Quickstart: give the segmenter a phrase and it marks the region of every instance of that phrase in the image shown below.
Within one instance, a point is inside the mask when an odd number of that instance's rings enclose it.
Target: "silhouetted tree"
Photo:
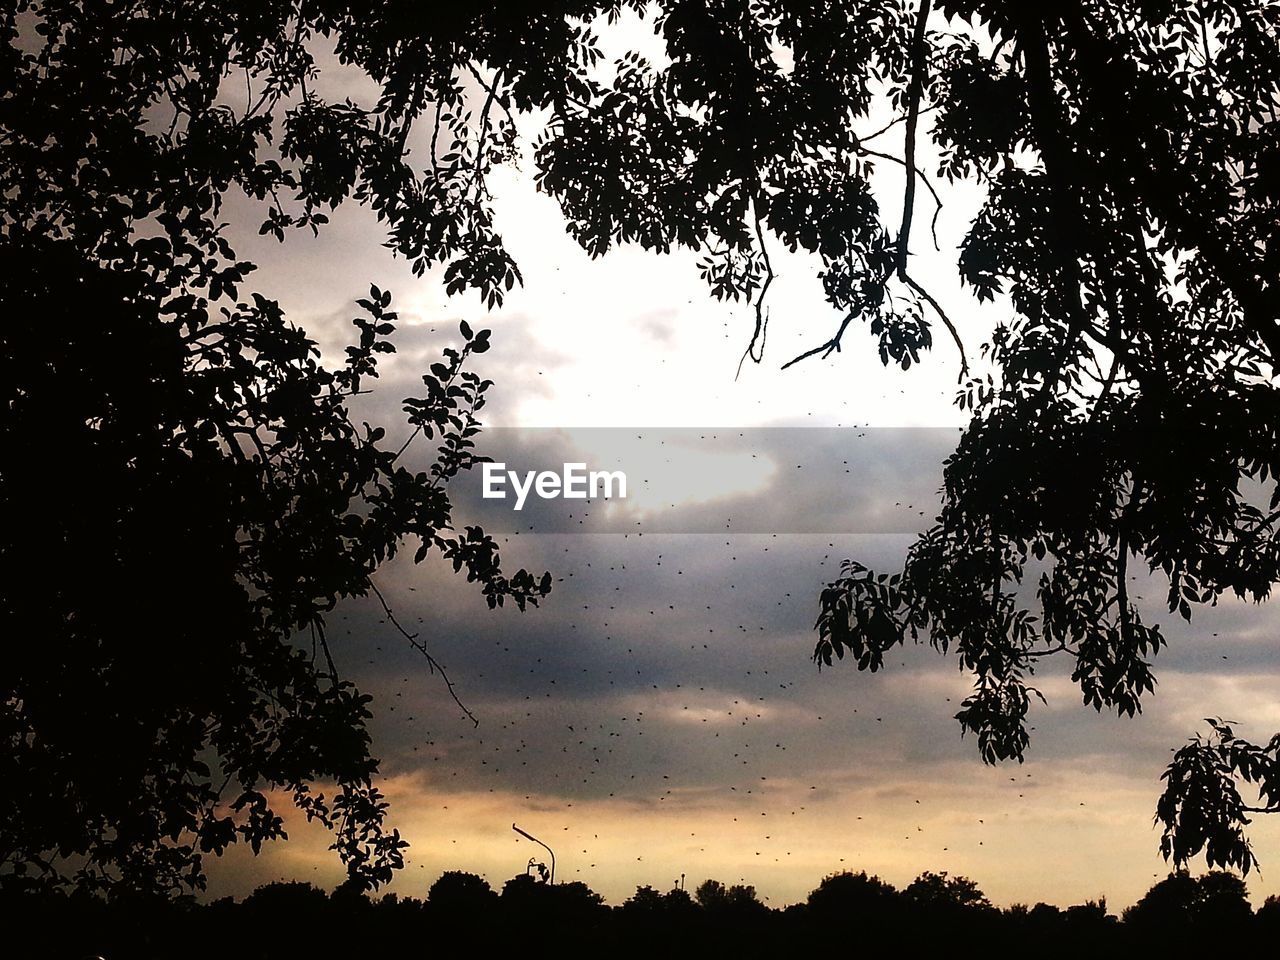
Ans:
[[[1232,874],[1221,871],[1211,871],[1200,877],[1193,877],[1185,871],[1176,871],[1152,886],[1144,896],[1123,914],[1124,924],[1150,931],[1158,931],[1165,936],[1176,936],[1194,931],[1216,936],[1224,930],[1240,930],[1249,922],[1253,914],[1244,881]]]
[[[962,876],[950,876],[945,872],[938,873],[925,871],[903,890],[903,896],[912,903],[928,910],[951,911],[960,910],[991,909],[991,904],[974,881]]]
[[[546,946],[555,945],[562,949],[572,948],[581,949],[590,944],[599,943],[605,935],[610,912],[601,896],[579,881],[552,884],[539,882],[527,874],[520,874],[505,882],[500,897],[500,907],[510,935],[515,941]]]
[[[1034,942],[1044,952],[1052,956],[1078,956],[1085,953],[1094,956],[1117,956],[1125,935],[1118,930],[1118,918],[1108,913],[1104,898],[1062,908],[1039,901],[1029,909],[1025,904],[1014,904],[999,913],[1000,922],[994,922],[996,914],[986,912],[989,928],[1002,935],[1002,941],[1012,944]]]
[[[433,911],[438,910],[445,914],[462,915],[477,917],[494,908],[498,897],[486,880],[474,874],[461,871],[446,871],[430,886],[427,901]]]
[[[708,912],[715,912],[745,914],[764,907],[758,899],[754,885],[734,884],[727,887],[722,883],[714,879],[708,879],[696,888],[694,898],[699,906]]]
[[[1199,878],[1200,897],[1196,912],[1199,922],[1226,929],[1246,923],[1254,913],[1248,898],[1246,884],[1239,876],[1223,871],[1210,871]]]
[[[820,924],[847,922],[856,917],[859,923],[890,923],[901,898],[897,890],[890,884],[875,876],[869,876],[865,871],[857,872],[845,871],[826,876],[815,889],[809,893],[806,901],[810,918]]]
[[[1037,902],[1027,913],[1028,918],[1042,922],[1050,922],[1056,920],[1062,916],[1062,910],[1055,905],[1048,904],[1043,902]]]
[[[1072,905],[1067,908],[1065,915],[1068,923],[1077,926],[1090,926],[1100,924],[1115,918],[1107,912],[1106,898],[1095,901],[1087,901],[1083,904]]]
[[[283,636],[316,628],[335,598],[368,590],[368,573],[409,533],[465,562],[492,597],[535,598],[548,583],[499,576],[484,536],[438,540],[448,518],[428,479],[401,477],[379,428],[355,429],[336,414],[385,348],[386,298],[372,295],[346,372],[322,371],[270,302],[239,294],[246,272],[216,228],[220,197],[233,186],[265,203],[265,233],[322,226],[327,208],[350,197],[372,206],[415,271],[443,263],[449,291],[473,288],[493,304],[520,276],[494,230],[487,173],[514,156],[512,111],[538,108],[549,118],[536,152],[538,186],[561,202],[573,236],[594,256],[621,242],[697,251],[713,296],[750,301],[756,319],[744,356],[763,358],[774,247],[812,253],[839,325],[801,358],[838,352],[859,320],[885,364],[916,364],[941,323],[960,350],[960,406],[973,417],[946,469],[943,511],[891,577],[851,563],[822,595],[815,659],[879,670],[889,649],[911,637],[956,655],[975,683],[957,718],[987,762],[1024,757],[1036,664],[1065,655],[1086,704],[1132,715],[1154,683],[1150,662],[1166,641],[1129,597],[1130,563],[1167,577],[1169,609],[1182,617],[1227,592],[1262,600],[1280,576],[1276,364],[1280,349],[1278,94],[1280,3],[1131,0],[1044,4],[958,0],[652,4],[667,59],[658,65],[629,54],[602,80],[593,18],[645,7],[638,0],[475,6],[410,14],[398,3],[261,4],[138,0],[110,5],[20,2],[4,12],[1,303],[5,308],[5,446],[28,452],[5,478],[0,503],[25,521],[4,535],[5,634],[33,638],[4,669],[6,753],[0,781],[33,785],[1,800],[0,857],[38,872],[63,850],[88,857],[93,877],[198,884],[198,852],[279,834],[259,783],[293,789],[306,810],[334,824],[352,871],[380,880],[398,861],[397,837],[361,849],[343,824],[380,821],[355,691],[284,653]],[[1176,757],[1159,810],[1165,854],[1178,865],[1204,850],[1211,865],[1253,866],[1239,780],[1261,786],[1260,810],[1280,808],[1280,747],[1230,739],[1192,743]],[[912,269],[924,137],[933,140],[944,178],[975,182],[987,196],[960,250],[959,277],[983,301],[1002,297],[1013,312],[986,347],[990,373],[970,371],[961,331]],[[212,815],[211,782],[193,760],[216,711],[161,699],[145,717],[116,718],[111,704],[149,702],[159,668],[202,678],[198,695],[250,715],[282,672],[304,690],[286,709],[314,734],[295,750],[294,730],[250,763],[246,727],[218,718],[214,748],[240,788],[239,821]],[[374,103],[326,103],[307,85],[320,39],[377,85]],[[91,791],[104,741],[135,757],[163,731],[163,748]],[[882,161],[902,169],[901,217],[883,215],[869,176]],[[346,784],[337,811],[298,788],[325,774]],[[50,693],[33,680],[60,670],[96,679]],[[285,666],[225,655],[227,642],[275,652]],[[431,126],[429,155],[406,159],[416,121]],[[155,795],[168,799],[139,824],[122,813]],[[219,100],[230,78],[248,80],[247,103]],[[322,506],[286,524],[280,502]],[[409,416],[436,424],[435,392]],[[69,798],[40,818],[31,797]],[[146,583],[148,604],[111,604]],[[100,656],[108,657],[108,696],[96,693]],[[889,128],[866,129],[879,105],[891,110]],[[887,129],[902,130],[902,150],[881,147]],[[145,781],[150,795],[108,803]]]
[[[230,928],[235,930],[248,942],[254,943],[265,955],[287,953],[297,939],[299,930],[329,927],[335,949],[355,939],[343,921],[354,912],[352,898],[331,896],[324,890],[305,882],[280,881],[260,885],[232,910],[228,910]]]
[[[537,602],[551,578],[502,574],[496,544],[479,529],[453,531],[447,482],[472,462],[476,417],[489,384],[465,367],[490,336],[463,325],[459,342],[423,378],[422,396],[406,399],[403,435],[351,420],[349,398],[369,389],[396,325],[390,294],[375,288],[359,301],[352,342],[338,364],[322,365],[317,346],[247,281],[255,266],[236,257],[222,223],[229,193],[257,200],[264,234],[322,228],[330,209],[349,199],[370,206],[388,226],[390,244],[419,271],[443,263],[450,289],[475,288],[491,304],[519,277],[493,233],[484,176],[510,129],[508,120],[466,117],[454,74],[484,60],[511,61],[500,49],[515,37],[529,44],[520,103],[543,99],[571,33],[563,8],[505,16],[501,38],[478,15],[431,14],[431,28],[392,5],[137,0],[109,4],[20,0],[0,10],[0,441],[8,452],[1,473],[0,636],[0,885],[60,882],[137,891],[200,888],[204,855],[284,836],[275,794],[327,826],[356,886],[381,884],[402,861],[403,839],[388,827],[365,726],[371,700],[340,677],[325,618],[340,598],[377,593],[371,575],[406,544],[418,560],[435,551],[475,583],[489,604]],[[320,40],[376,85],[374,103],[326,102],[312,88]],[[451,142],[452,162],[410,165],[406,137],[425,109]],[[422,469],[410,470],[400,456],[410,439],[437,447]],[[562,38],[537,55],[539,34]],[[332,795],[311,789],[317,781],[337,782]],[[438,668],[420,639],[404,635]]]
[[[714,882],[708,900],[722,905],[702,909],[679,889],[664,894],[642,886],[624,904],[611,909],[583,884],[548,885],[514,877],[479,917],[450,925],[456,915],[409,897],[329,894],[303,883],[268,883],[238,903],[228,897],[203,906],[191,898],[138,898],[109,904],[80,890],[37,897],[21,896],[22,916],[7,909],[17,897],[0,890],[0,916],[7,934],[29,920],[42,935],[30,940],[41,958],[73,960],[99,955],[111,960],[148,960],[172,957],[223,958],[229,942],[249,959],[287,954],[409,956],[433,946],[451,948],[459,943],[481,956],[552,952],[565,955],[769,957],[832,953],[870,944],[912,956],[1015,952],[1033,945],[1037,953],[1055,957],[1122,957],[1160,952],[1175,956],[1223,947],[1267,954],[1274,944],[1275,897],[1251,919],[1240,879],[1221,872],[1195,878],[1180,874],[1160,882],[1118,923],[1101,900],[1059,908],[1048,904],[1014,905],[1003,911],[988,907],[971,882],[939,873],[923,873],[912,898],[864,874],[843,873],[826,878],[827,909],[842,911],[839,924],[806,902],[778,911],[757,903],[745,912],[725,908],[730,888]],[[459,872],[452,872],[441,888],[484,889]],[[895,900],[906,912],[890,909]]]
[[[675,887],[663,893],[648,885],[637,887],[633,896],[627,899],[615,912],[625,932],[625,941],[618,945],[632,955],[649,955],[678,945],[688,950],[701,925],[702,916],[699,907],[685,890]]]
[[[1275,938],[1280,936],[1280,898],[1275,895],[1269,895],[1255,914],[1255,921],[1256,927],[1261,937],[1275,943]]]
[[[713,909],[720,908],[727,904],[728,899],[727,890],[723,883],[709,877],[695,889],[694,898],[698,905],[704,909]]]
[[[329,895],[323,890],[309,883],[300,881],[276,881],[259,886],[243,900],[243,904],[248,909],[261,911],[266,914],[289,912],[295,914],[299,912],[310,912],[318,914],[324,910],[329,902]]]
[[[652,915],[662,913],[664,906],[663,894],[649,885],[637,886],[635,893],[622,904],[622,910],[626,912],[645,915]]]
[[[674,887],[662,895],[663,905],[669,914],[676,914],[687,913],[695,909],[694,900],[686,890],[680,887]]]
[[[1176,871],[1154,884],[1138,902],[1124,911],[1123,918],[1126,924],[1137,926],[1162,927],[1179,926],[1184,927],[1190,925],[1199,895],[1199,883],[1185,871]]]

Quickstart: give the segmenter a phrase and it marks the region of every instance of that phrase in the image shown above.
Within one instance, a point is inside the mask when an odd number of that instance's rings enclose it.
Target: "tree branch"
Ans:
[[[755,325],[751,339],[744,353],[740,359],[735,377],[735,382],[740,375],[743,364],[749,356],[755,364],[762,362],[767,334],[768,315],[763,306],[767,292],[775,277],[765,241],[757,206],[753,200],[753,215],[755,232],[759,243],[765,267],[765,278],[754,304],[755,314]],[[760,347],[758,356],[754,351],[758,340]]]
[[[824,343],[801,354],[784,364],[780,369],[784,370],[803,360],[820,353],[824,359],[834,352],[839,352],[841,340],[844,333],[854,316],[852,312],[844,317],[835,335]]]
[[[454,702],[472,722],[474,726],[479,727],[479,720],[459,698],[453,684],[444,668],[431,654],[416,633],[410,633],[399,623],[385,598],[371,578],[366,577],[366,582],[379,601],[388,619],[407,641],[426,658],[429,668],[433,674],[438,672],[445,683],[448,691]]]
[[[911,76],[909,81],[904,154],[904,165],[906,169],[902,221],[897,244],[897,268],[900,278],[906,279],[907,258],[914,204],[916,171],[915,159],[917,128],[924,83],[926,22],[931,8],[931,0],[921,0],[912,40],[912,52]]]
[[[942,209],[942,202],[938,193],[927,176],[916,166],[914,170],[916,176],[923,182],[930,193],[935,203],[935,208],[931,221],[930,227],[935,250],[941,250],[936,233],[936,225]],[[858,154],[880,158],[907,167],[906,161],[893,155],[859,146]]]
[[[903,115],[897,117],[868,135],[857,138],[859,144],[863,143],[876,138],[884,134],[898,124],[907,121],[907,115]],[[918,112],[922,114],[938,108],[936,104],[923,108]]]
[[[969,373],[965,348],[956,328],[937,300],[922,286],[904,271],[899,270],[899,275],[904,282],[927,302],[937,314],[951,335],[959,351],[961,362],[961,368],[959,376],[961,380]]]

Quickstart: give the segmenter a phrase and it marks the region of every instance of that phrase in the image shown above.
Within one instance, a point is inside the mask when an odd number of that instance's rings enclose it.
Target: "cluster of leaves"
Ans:
[[[1246,874],[1257,863],[1244,829],[1250,822],[1248,814],[1280,810],[1280,733],[1264,745],[1256,745],[1235,736],[1232,726],[1219,719],[1206,719],[1213,732],[1208,738],[1197,736],[1178,750],[1163,777],[1167,785],[1157,807],[1156,821],[1164,827],[1160,846],[1166,858],[1182,863],[1204,848],[1209,861],[1236,867]],[[1249,806],[1240,795],[1238,780],[1254,786],[1262,806]]]
[[[902,574],[887,580],[852,562],[822,595],[815,658],[821,665],[850,652],[861,670],[881,667],[885,650],[909,637],[954,652],[975,683],[957,718],[988,762],[1024,756],[1035,665],[1050,653],[1069,656],[1084,704],[1132,715],[1155,684],[1150,662],[1166,642],[1157,626],[1144,623],[1130,595],[1131,561],[1168,580],[1167,609],[1190,622],[1193,608],[1228,593],[1261,602],[1280,576],[1278,394],[1271,382],[1280,354],[1280,288],[1275,283],[1280,183],[1272,161],[1280,102],[1280,3],[1259,2],[1211,10],[1196,2],[1070,4],[1050,10],[1011,4],[942,3],[949,17],[977,15],[996,41],[989,53],[971,41],[951,39],[936,60],[938,81],[926,91],[945,176],[975,178],[989,191],[959,256],[960,275],[983,300],[1006,294],[1017,316],[997,330],[986,353],[994,373],[966,380],[957,399],[973,418],[945,471],[944,503],[934,526],[910,549]],[[1212,746],[1197,740],[1177,753],[1157,817],[1166,825],[1162,851],[1179,865],[1203,850],[1212,865],[1252,866],[1235,778],[1258,784],[1267,750],[1229,736]]]
[[[572,94],[556,101],[537,152],[539,186],[560,200],[575,238],[595,256],[624,241],[662,252],[681,246],[701,253],[700,271],[718,298],[756,298],[756,328],[747,355],[760,359],[767,313],[760,308],[771,279],[768,239],[817,255],[827,297],[845,316],[832,338],[798,358],[837,351],[852,319],[867,320],[882,361],[908,367],[934,342],[928,316],[959,332],[908,267],[916,184],[931,185],[917,165],[917,138],[929,135],[941,157],[939,176],[977,183],[986,198],[960,250],[958,276],[984,302],[1003,297],[1013,311],[983,350],[989,373],[970,375],[962,343],[960,404],[973,418],[946,470],[943,510],[894,579],[852,565],[823,593],[815,658],[822,664],[851,652],[860,669],[876,670],[893,643],[925,638],[974,675],[974,690],[957,717],[987,761],[1024,757],[1035,664],[1052,653],[1071,657],[1084,704],[1132,716],[1155,685],[1151,664],[1166,640],[1129,597],[1130,561],[1169,580],[1168,609],[1183,618],[1225,593],[1262,601],[1280,576],[1279,403],[1272,379],[1280,353],[1280,286],[1274,282],[1279,246],[1280,2],[1261,0],[1212,9],[1196,0],[1105,0],[1049,6],[1010,2],[701,2],[669,0],[655,4],[654,25],[665,46],[663,63],[623,56],[610,75],[584,70]],[[880,160],[902,166],[905,182],[901,224],[885,224],[867,174]],[[894,113],[887,128],[860,130],[877,104]],[[904,145],[900,156],[878,146],[899,123]],[[1170,847],[1180,863],[1196,845]]]
[[[224,197],[233,190],[262,202],[264,234],[323,227],[328,210],[349,198],[372,207],[387,224],[390,244],[418,270],[443,263],[449,288],[473,287],[492,305],[518,279],[494,232],[483,177],[511,140],[510,124],[470,116],[458,78],[489,58],[503,63],[527,105],[557,76],[555,46],[522,43],[568,30],[563,9],[510,19],[440,12],[414,22],[398,4],[170,2],[17,2],[0,16],[0,309],[0,439],[8,451],[0,482],[6,524],[0,538],[0,634],[7,640],[0,685],[0,885],[76,882],[80,887],[174,892],[204,885],[204,855],[284,836],[280,795],[329,828],[355,887],[383,884],[402,863],[405,841],[387,824],[366,726],[370,699],[340,677],[324,626],[339,599],[376,592],[371,575],[410,541],[419,560],[434,550],[475,583],[489,605],[535,603],[550,590],[550,576],[502,572],[497,546],[480,528],[453,531],[447,483],[478,460],[472,448],[488,383],[464,367],[489,345],[489,333],[462,327],[462,343],[424,378],[425,395],[404,401],[409,425],[439,447],[429,470],[410,471],[383,426],[351,422],[349,398],[368,389],[396,326],[389,292],[371,288],[344,358],[332,365],[274,301],[245,287],[254,265],[236,258],[222,221]],[[313,90],[322,43],[377,84],[376,103],[325,103]],[[426,110],[435,128],[430,168],[414,172],[406,144],[413,121]]]
[[[908,50],[910,11],[901,2],[763,3],[672,2],[655,4],[654,27],[664,40],[667,63],[657,66],[637,54],[626,54],[606,79],[597,71],[584,73],[579,94],[558,104],[536,149],[538,187],[560,200],[572,234],[593,257],[628,241],[661,253],[680,247],[699,253],[699,270],[717,299],[756,299],[758,327],[751,346],[763,348],[762,301],[772,275],[767,244],[771,241],[818,255],[828,300],[844,314],[873,318],[883,354],[907,368],[930,341],[917,294],[908,287],[889,289],[899,264],[867,179],[879,154],[856,134],[849,120],[866,115],[881,84],[903,89],[909,85]]]

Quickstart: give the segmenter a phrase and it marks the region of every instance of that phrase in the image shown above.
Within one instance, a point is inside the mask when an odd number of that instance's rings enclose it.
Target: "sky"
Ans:
[[[496,382],[483,417],[494,445],[532,468],[557,468],[568,450],[593,463],[623,458],[641,475],[666,478],[662,494],[599,507],[588,524],[538,506],[519,519],[464,495],[456,519],[499,531],[505,566],[553,573],[554,591],[538,610],[486,610],[482,597],[437,561],[395,560],[374,578],[401,621],[420,632],[481,724],[474,728],[373,602],[349,601],[335,611],[331,633],[339,668],[374,698],[373,737],[394,822],[411,843],[407,865],[389,889],[420,898],[444,869],[472,870],[497,887],[544,852],[511,830],[514,822],[555,849],[558,880],[582,880],[616,904],[644,885],[750,882],[771,906],[799,901],[831,871],[865,869],[901,886],[926,869],[971,876],[996,904],[1106,900],[1118,911],[1166,873],[1151,818],[1170,751],[1218,715],[1241,722],[1241,734],[1265,739],[1280,728],[1276,663],[1267,653],[1276,613],[1227,599],[1188,626],[1162,612],[1161,587],[1151,583],[1144,615],[1164,624],[1171,646],[1156,660],[1157,689],[1137,719],[1119,718],[1082,706],[1066,663],[1046,663],[1027,762],[985,767],[953,718],[970,682],[932,648],[906,646],[875,676],[841,663],[820,672],[811,661],[819,593],[847,557],[890,572],[936,511],[943,459],[965,418],[953,403],[960,360],[943,332],[923,363],[907,372],[881,366],[871,336],[852,327],[842,353],[779,370],[784,361],[829,337],[839,319],[823,300],[814,262],[776,250],[766,361],[737,368],[754,322],[750,306],[713,302],[687,253],[661,257],[625,247],[592,262],[566,235],[557,203],[535,191],[529,157],[492,177],[499,228],[526,281],[491,313],[473,297],[447,298],[437,272],[417,278],[382,245],[383,233],[366,210],[343,206],[319,236],[293,235],[283,246],[243,229],[236,252],[260,265],[256,288],[277,299],[331,356],[338,356],[369,283],[391,290],[400,316],[396,353],[357,415],[397,430],[400,404],[444,346],[458,341],[458,321],[493,329],[493,348],[473,368]],[[267,879],[303,879],[331,887],[343,874],[324,832],[302,822],[281,802],[291,839],[253,857],[238,849],[210,867],[210,896],[244,893]],[[981,198],[973,188],[947,188],[937,250],[917,250],[915,273],[949,309],[973,357],[1005,308],[979,305],[955,280],[956,249]],[[1251,833],[1263,872],[1248,879],[1254,902],[1279,891],[1280,824],[1257,822]],[[901,175],[891,167],[877,176],[886,216],[892,223]],[[624,22],[619,43],[643,43],[643,30]],[[684,450],[675,460],[654,453],[653,438]],[[526,145],[537,131],[537,118],[520,118]],[[233,204],[228,215],[249,222],[251,211]],[[425,466],[430,448],[410,448]]]

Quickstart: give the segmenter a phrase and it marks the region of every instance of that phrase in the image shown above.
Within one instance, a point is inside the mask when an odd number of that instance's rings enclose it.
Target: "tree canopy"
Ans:
[[[1244,882],[1238,876],[1220,871],[1211,871],[1197,878],[1179,870],[1153,885],[1139,901],[1123,912],[1124,922],[1140,928],[1158,929],[1165,934],[1185,933],[1195,927],[1224,930],[1240,927],[1247,922],[1252,911]]]
[[[387,824],[366,726],[370,699],[340,676],[324,625],[339,599],[378,592],[371,575],[408,543],[418,560],[435,551],[473,582],[489,605],[534,603],[550,589],[550,575],[503,574],[496,544],[478,528],[452,529],[448,482],[474,462],[478,417],[490,383],[467,368],[472,356],[488,350],[490,332],[467,327],[404,404],[405,423],[394,440],[385,425],[352,422],[348,403],[376,377],[397,322],[390,294],[375,287],[359,300],[351,343],[338,363],[323,363],[315,343],[249,283],[255,265],[237,259],[225,233],[223,198],[233,189],[261,202],[263,233],[323,227],[326,210],[349,198],[371,206],[388,222],[392,242],[419,267],[440,261],[496,303],[514,275],[489,259],[483,201],[448,188],[434,194],[403,160],[404,102],[416,96],[388,66],[405,34],[356,12],[287,3],[15,3],[0,14],[0,353],[3,532],[0,536],[0,632],[6,639],[0,683],[0,884],[70,883],[119,891],[179,891],[204,885],[203,855],[284,836],[275,798],[290,795],[302,814],[329,827],[355,887],[378,885],[402,864],[405,841]],[[317,100],[306,88],[315,68],[306,41],[327,32],[386,87],[377,115]],[[412,440],[438,448],[428,469],[412,472],[399,458]],[[229,107],[225,85],[233,80],[249,98]],[[423,640],[405,632],[436,670]]]
[[[888,650],[910,637],[954,656],[975,682],[956,719],[988,762],[1024,758],[1036,665],[1054,654],[1067,659],[1085,705],[1133,716],[1154,687],[1153,660],[1167,641],[1130,596],[1130,581],[1141,566],[1167,581],[1168,611],[1185,619],[1224,594],[1261,602],[1280,574],[1276,364],[1280,356],[1280,120],[1280,3],[1257,0],[1222,8],[1188,0],[1117,2],[673,2],[657,4],[666,63],[625,56],[607,83],[591,80],[556,104],[537,154],[539,186],[562,201],[573,235],[593,254],[621,242],[696,250],[712,294],[754,303],[755,325],[745,356],[761,361],[767,332],[772,246],[811,253],[827,300],[842,317],[830,338],[782,365],[839,352],[854,320],[865,325],[882,360],[906,368],[917,362],[939,323],[959,350],[957,403],[971,419],[946,467],[943,509],[892,577],[852,562],[822,594],[815,659],[822,666],[848,654],[861,670],[878,670]],[[1164,854],[1180,864],[1203,850],[1211,863],[1249,869],[1255,861],[1244,833],[1248,812],[1280,807],[1279,740],[1259,747],[1227,734],[1183,747],[1170,768],[1158,810]],[[937,195],[930,176],[978,184],[986,197],[959,249],[958,276],[980,302],[999,300],[1013,312],[981,347],[982,368],[970,365],[971,344],[910,264],[923,239],[914,221],[922,186]],[[902,168],[901,220],[887,221],[871,186],[870,171],[885,162]],[[918,169],[925,137],[942,159],[936,172]],[[1252,808],[1239,794],[1242,780],[1261,792]],[[870,116],[886,111],[889,122],[870,129]]]
[[[547,122],[535,149],[537,186],[561,202],[572,235],[593,256],[621,243],[695,252],[712,295],[752,305],[743,358],[764,361],[773,249],[808,252],[838,321],[828,337],[783,365],[835,355],[862,325],[885,364],[917,364],[940,324],[959,351],[958,403],[972,418],[946,468],[943,510],[892,577],[852,564],[822,593],[815,660],[849,657],[869,671],[909,637],[954,655],[975,683],[957,719],[988,762],[1024,757],[1035,667],[1049,654],[1067,658],[1086,705],[1133,715],[1155,683],[1150,664],[1166,641],[1127,592],[1139,564],[1167,578],[1169,611],[1184,618],[1226,593],[1261,601],[1280,574],[1276,362],[1279,351],[1280,2],[1206,5],[1195,0],[941,0],[628,0],[452,7],[314,0],[64,3],[10,4],[1,23],[0,303],[5,307],[2,433],[11,451],[0,496],[14,522],[2,536],[5,635],[23,638],[4,663],[3,867],[38,871],[77,857],[94,874],[199,882],[199,852],[280,832],[259,784],[289,788],[306,812],[333,823],[356,875],[386,876],[402,841],[384,834],[363,725],[365,702],[327,660],[323,614],[339,597],[373,590],[369,575],[410,536],[464,567],[490,600],[536,601],[550,580],[500,572],[493,543],[479,531],[451,534],[443,482],[466,463],[485,384],[462,367],[489,340],[470,331],[406,408],[408,423],[442,445],[434,473],[409,474],[382,427],[350,424],[345,401],[374,373],[395,321],[386,292],[371,291],[345,364],[328,369],[272,302],[254,294],[220,226],[221,199],[232,189],[261,202],[264,234],[323,229],[328,209],[349,200],[370,206],[416,272],[439,266],[447,288],[497,304],[521,276],[495,230],[487,176],[516,157],[514,114],[539,111]],[[1262,787],[1261,810],[1280,804],[1278,744],[1252,745],[1224,727],[1176,755],[1159,809],[1168,857],[1251,867],[1239,778]],[[999,300],[1014,312],[978,354],[910,259],[924,241],[917,208],[936,177],[978,183],[986,198],[959,251],[957,274],[981,302]],[[650,17],[666,56],[604,63],[597,35],[627,7]],[[323,100],[315,78],[337,66],[359,71],[377,91],[369,102]],[[901,218],[886,218],[869,179],[878,163],[902,171]],[[345,784],[331,805],[306,789],[321,775]],[[237,785],[236,815],[215,813],[222,778]],[[937,171],[919,169],[926,137],[943,159]],[[289,641],[314,630],[315,654]]]
[[[661,3],[656,21],[668,62],[625,56],[608,83],[592,83],[557,103],[537,154],[539,186],[562,201],[573,235],[593,254],[628,240],[654,250],[695,249],[713,295],[752,301],[756,318],[745,356],[763,359],[774,245],[814,255],[827,300],[843,316],[830,338],[783,365],[840,351],[853,321],[865,324],[882,361],[911,367],[942,324],[960,352],[957,402],[971,420],[946,468],[943,509],[892,577],[852,561],[822,595],[815,659],[821,666],[849,654],[860,669],[878,670],[887,650],[911,637],[953,654],[975,683],[956,719],[988,762],[1024,758],[1036,665],[1054,653],[1068,659],[1084,704],[1133,716],[1155,684],[1151,663],[1166,641],[1128,594],[1138,565],[1167,579],[1169,611],[1190,621],[1194,607],[1227,594],[1261,602],[1280,574],[1276,364],[1280,356],[1280,243],[1279,3],[1257,0],[1224,8],[1193,2],[873,2]],[[1179,863],[1204,850],[1211,864],[1252,867],[1240,780],[1261,788],[1260,811],[1280,805],[1278,745],[1195,740],[1175,757],[1158,810],[1164,854]],[[982,347],[983,369],[972,367],[962,333],[911,266],[920,184],[937,194],[917,158],[925,136],[941,157],[937,177],[981,185],[986,197],[959,250],[957,274],[979,302],[999,299],[1014,312]],[[888,223],[869,182],[873,167],[885,161],[903,168],[902,218]],[[868,130],[870,116],[886,109],[890,123]]]

